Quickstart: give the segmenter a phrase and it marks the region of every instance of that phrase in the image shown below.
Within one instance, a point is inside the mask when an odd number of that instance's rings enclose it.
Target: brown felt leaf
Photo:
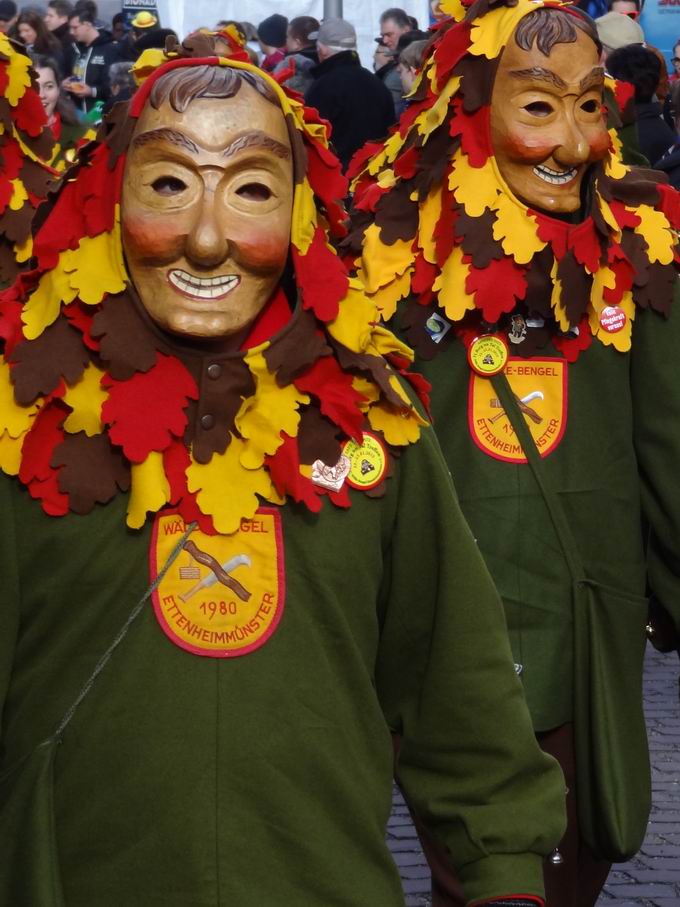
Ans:
[[[24,162],[21,172],[21,179],[25,187],[28,191],[41,198],[45,198],[49,190],[57,180],[54,174],[49,172],[46,168],[29,159]]]
[[[449,133],[449,122],[452,115],[452,110],[447,116],[443,124],[431,136],[423,148],[418,160],[418,167],[413,183],[418,192],[419,201],[423,201],[429,193],[432,186],[441,182],[452,157],[460,144],[460,136],[451,137]]]
[[[391,386],[390,379],[395,373],[382,356],[356,353],[336,341],[331,341],[336,353],[337,360],[343,370],[368,375],[380,387],[386,401],[393,404],[401,410],[404,406],[404,402]]]
[[[630,207],[636,207],[642,204],[658,207],[660,202],[657,184],[667,182],[667,176],[662,172],[640,167],[635,167],[627,172],[623,178],[616,180],[606,177],[600,178],[597,185],[603,198],[607,201],[614,199],[622,202]]]
[[[289,328],[274,339],[264,352],[264,357],[269,371],[276,375],[277,384],[281,387],[289,385],[295,377],[313,364],[319,357],[328,355],[331,351],[323,334],[319,329],[314,314],[298,305]]]
[[[572,250],[568,250],[565,255],[558,264],[557,276],[562,286],[562,298],[566,314],[571,326],[578,325],[586,311],[589,302],[592,285],[592,276],[576,260]]]
[[[637,286],[643,286],[648,282],[650,261],[648,255],[647,245],[643,237],[632,230],[627,229],[622,232],[621,246],[623,251],[635,270],[634,284]]]
[[[341,447],[338,437],[340,430],[326,417],[321,414],[317,403],[313,403],[301,410],[301,415],[298,433],[298,447],[300,464],[311,465],[318,459],[328,465],[335,465],[340,457]]]
[[[255,391],[254,379],[243,357],[216,360],[206,355],[202,360],[202,372],[199,383],[199,401],[189,407],[187,415],[189,419],[185,440],[192,443],[192,454],[197,463],[208,463],[215,453],[224,453],[230,441],[230,433],[233,429],[235,417],[239,410],[244,399],[253,395]],[[209,375],[208,368],[219,364],[219,374],[212,379]],[[206,429],[200,421],[210,415],[210,426]]]
[[[668,317],[673,302],[674,290],[678,278],[674,265],[663,265],[657,262],[649,265],[648,280],[644,286],[635,288],[634,293],[634,301],[643,308],[649,307]]]
[[[482,107],[490,106],[496,72],[500,61],[500,57],[490,61],[483,57],[474,57],[468,54],[459,62],[453,70],[453,75],[462,76],[460,92],[463,98],[463,109],[468,113],[474,113]]]
[[[0,283],[7,285],[13,283],[20,269],[16,261],[16,257],[12,245],[0,238]]]
[[[113,170],[120,156],[127,152],[136,123],[128,114],[129,110],[129,102],[117,102],[105,119],[101,127],[103,140],[110,150],[109,158],[107,164],[109,170]]]
[[[107,434],[101,434],[89,437],[83,432],[67,436],[55,449],[51,459],[51,466],[59,469],[58,478],[59,491],[69,496],[69,509],[78,514],[88,514],[97,503],[104,504],[111,500],[119,491],[127,491],[130,483],[129,466],[119,449],[112,446]]]
[[[458,213],[454,231],[457,236],[462,237],[462,247],[464,252],[472,257],[472,263],[475,268],[486,268],[492,260],[500,260],[504,254],[501,243],[493,239],[493,228],[496,218],[495,213],[486,208],[480,217],[472,217],[466,214],[462,205],[457,205],[456,209]]]
[[[439,342],[435,342],[426,328],[426,322],[437,310],[436,304],[421,305],[415,299],[411,298],[403,309],[401,317],[401,331],[408,345],[412,347],[419,358],[423,360],[430,361],[448,347],[455,336],[453,329],[449,329]]]
[[[118,381],[128,380],[137,372],[146,372],[155,364],[157,351],[168,352],[167,348],[145,322],[134,300],[133,291],[129,289],[121,293],[109,295],[103,302],[92,323],[92,336],[100,339],[100,355],[111,377]]]
[[[392,191],[380,198],[376,205],[375,222],[380,229],[380,239],[387,245],[392,245],[398,240],[411,240],[417,231],[419,218],[417,202],[410,200],[409,196],[411,191],[410,180],[402,180]]]
[[[78,381],[90,359],[90,355],[82,340],[80,333],[72,327],[64,316],[61,316],[35,340],[25,340],[17,344],[9,360],[12,364],[11,379],[14,385],[14,396],[19,405],[30,405],[39,395],[47,395],[56,389],[62,378],[71,386]]]
[[[553,284],[551,276],[551,271],[554,259],[550,246],[547,246],[533,257],[526,274],[527,291],[524,300],[528,312],[533,312],[546,319],[552,319],[551,297]]]
[[[30,201],[26,201],[19,211],[13,211],[8,207],[0,218],[0,234],[12,243],[23,242],[29,234],[34,213],[34,209]]]

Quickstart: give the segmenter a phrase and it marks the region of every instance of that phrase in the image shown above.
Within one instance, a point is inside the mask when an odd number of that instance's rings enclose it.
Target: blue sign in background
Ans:
[[[640,19],[640,23],[645,35],[645,39],[665,54],[670,74],[675,70],[670,63],[673,47],[680,39],[680,0],[647,0],[644,4]]]

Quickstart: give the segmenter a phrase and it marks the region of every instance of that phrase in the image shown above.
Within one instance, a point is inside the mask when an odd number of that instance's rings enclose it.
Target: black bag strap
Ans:
[[[139,601],[132,610],[107,649],[100,658],[90,676],[84,684],[72,704],[66,712],[52,735],[41,743],[39,747],[51,744],[59,740],[81,704],[91,691],[100,675],[110,660],[116,650],[126,637],[131,627],[142,611],[146,603],[160,583],[170,567],[182,550],[185,543],[198,524],[194,522],[189,525],[169,556],[156,578]]]
[[[563,506],[558,494],[552,488],[533,437],[517,403],[517,399],[504,373],[500,373],[490,378],[493,387],[509,420],[531,468],[538,487],[542,495],[552,522],[566,562],[573,581],[584,581],[586,577],[579,551]]]

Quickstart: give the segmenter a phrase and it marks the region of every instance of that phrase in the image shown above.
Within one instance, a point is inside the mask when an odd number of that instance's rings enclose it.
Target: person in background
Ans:
[[[95,24],[96,14],[90,9],[81,9],[73,14],[69,21],[70,32],[73,39],[76,56],[72,69],[72,76],[64,81],[64,88],[73,95],[77,107],[82,114],[90,112],[100,100],[107,101],[109,94],[109,79],[108,72],[110,65],[118,59],[116,46],[113,42],[110,32],[98,30]]]
[[[404,97],[402,101],[403,109],[407,107],[409,102],[406,97],[411,90],[418,72],[422,66],[423,58],[423,53],[429,42],[428,38],[415,40],[406,45],[400,52],[398,58],[398,69],[400,76],[402,87]]]
[[[316,33],[309,35],[316,39],[320,63],[310,71],[315,80],[305,94],[305,104],[317,109],[320,115],[332,124],[332,143],[344,169],[346,169],[353,154],[369,140],[384,137],[395,120],[395,111],[391,93],[375,75],[362,67],[356,51],[356,32],[353,25],[341,18],[326,18]]]
[[[400,35],[396,48],[392,53],[396,66],[396,71],[399,76],[399,96],[395,101],[395,110],[398,118],[409,105],[403,96],[411,89],[416,73],[422,62],[422,54],[423,50],[429,42],[431,35],[416,29]],[[420,48],[408,55],[406,67],[401,65],[402,53],[414,44],[418,44]]]
[[[376,58],[374,55],[374,71],[376,76],[380,79],[391,94],[397,115],[398,115],[402,99],[402,87],[397,64],[397,53],[391,48],[384,43],[382,35],[374,39],[377,43],[378,49],[382,49],[379,55],[381,61],[379,66],[376,65]]]
[[[133,62],[128,61],[119,61],[110,66],[109,73],[110,95],[103,109],[103,114],[106,115],[111,108],[117,103],[129,100],[136,89],[136,85],[132,71]],[[174,35],[175,33],[168,30],[164,30]]]
[[[11,38],[15,36],[15,31],[14,27],[16,22],[18,10],[14,0],[0,0],[0,33],[8,34]]]
[[[52,35],[60,42],[62,53],[62,71],[65,77],[71,75],[71,68],[73,60],[73,44],[69,30],[69,18],[73,13],[73,6],[70,0],[51,0],[48,4],[44,19],[45,24]]]
[[[676,139],[673,145],[660,160],[656,163],[656,169],[663,171],[668,177],[669,181],[676,189],[680,190],[680,80],[676,79],[672,85],[670,95],[670,111],[675,123]]]
[[[373,57],[373,71],[380,79],[383,68],[386,67],[394,61],[391,53],[387,47],[382,42],[382,38],[376,38],[376,46]]]
[[[283,71],[293,65],[296,73],[291,77],[285,80],[282,84],[303,94],[312,83],[311,68],[319,64],[319,60],[315,40],[310,38],[310,34],[318,31],[320,25],[317,19],[310,16],[301,16],[293,19],[288,23],[286,39],[286,57],[274,68],[274,75]]]
[[[411,20],[407,13],[402,8],[389,8],[382,13],[380,19],[380,33],[382,41],[390,50],[396,50],[398,41],[400,36],[408,31],[412,31],[414,27]],[[417,29],[417,22],[415,26]]]
[[[120,43],[124,40],[128,32],[128,29],[126,25],[124,14],[122,12],[114,15],[111,24],[111,28],[113,40]]]
[[[595,20],[599,40],[602,46],[601,57],[601,62],[606,65],[609,55],[615,50],[628,45],[642,45],[644,41],[644,34],[639,24],[631,18],[616,12],[610,12]]]
[[[607,70],[615,78],[633,85],[635,89],[635,109],[640,150],[653,166],[674,144],[676,136],[663,119],[661,105],[656,96],[661,70],[657,56],[647,48],[636,44],[620,48],[609,55],[607,61]]]
[[[79,122],[77,111],[71,97],[60,87],[62,82],[61,73],[56,59],[43,55],[33,55],[33,65],[37,75],[40,98],[46,115],[48,125],[56,141],[53,156],[49,163],[57,169],[63,169],[67,163],[73,160],[78,144],[87,133],[89,127]]]
[[[284,58],[287,34],[288,21],[286,17],[279,14],[273,14],[265,19],[258,25],[257,30],[259,45],[263,55],[261,66],[265,71],[271,73]]]
[[[640,13],[640,3],[636,0],[610,0],[609,5],[609,11],[624,15],[634,20],[638,20]]]
[[[680,79],[680,40],[677,40],[673,48],[673,55],[671,59],[671,62],[673,66],[673,71],[669,76],[669,82],[673,83]]]
[[[16,25],[19,41],[24,44],[29,53],[49,56],[55,59],[61,71],[63,67],[63,51],[61,42],[48,29],[42,16],[36,11],[32,9],[26,9],[19,14]]]

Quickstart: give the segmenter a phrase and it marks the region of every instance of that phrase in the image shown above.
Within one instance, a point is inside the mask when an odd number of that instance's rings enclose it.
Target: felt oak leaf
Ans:
[[[170,484],[166,476],[163,463],[163,454],[152,451],[143,462],[131,465],[131,488],[127,511],[127,525],[135,529],[140,528],[144,525],[148,512],[155,513],[170,501]]]
[[[643,204],[637,207],[636,212],[640,219],[639,225],[635,227],[635,232],[643,236],[648,246],[648,254],[651,262],[658,262],[665,265],[671,264],[673,260],[676,241],[668,221],[663,212],[655,209],[647,205]]]
[[[461,320],[467,311],[474,309],[475,305],[474,295],[468,292],[466,284],[470,271],[469,266],[465,263],[462,248],[454,245],[441,271],[434,282],[433,288],[438,294],[438,301],[447,318],[454,323]]]
[[[187,421],[185,409],[190,399],[198,399],[198,390],[193,378],[181,362],[173,357],[157,353],[156,365],[147,373],[137,373],[127,381],[117,381],[108,376],[102,383],[110,393],[102,408],[102,420],[109,428],[109,434],[113,443],[121,447],[127,458],[133,463],[143,462],[151,451],[162,451],[169,445],[173,437],[182,437]]]
[[[303,503],[311,512],[319,512],[322,505],[319,495],[309,477],[301,474],[300,467],[297,439],[284,434],[283,442],[274,455],[265,459],[274,487],[281,497],[289,496],[298,503]]]
[[[527,287],[524,270],[520,268],[509,258],[505,258],[492,262],[485,269],[471,269],[466,282],[466,291],[476,295],[476,306],[481,309],[483,318],[490,323],[496,323],[502,314],[511,312],[519,301],[525,297]]]
[[[0,435],[6,435],[13,439],[21,438],[30,428],[36,415],[40,408],[42,401],[36,401],[28,405],[19,405],[15,402],[13,388],[10,379],[10,368],[6,361],[0,356]]]
[[[458,149],[454,157],[453,164],[448,179],[448,187],[453,193],[456,201],[462,204],[467,214],[472,217],[479,217],[486,208],[493,208],[499,193],[499,188],[490,159],[481,167],[477,168],[472,167],[462,149]]]
[[[254,377],[256,386],[254,395],[244,401],[235,419],[235,427],[243,438],[241,463],[248,470],[254,470],[262,466],[266,455],[272,455],[282,442],[281,432],[296,436],[300,417],[299,405],[309,403],[309,397],[297,389],[294,384],[281,388],[277,385],[276,376],[269,372],[263,353],[250,351],[246,356],[246,362]]]
[[[343,302],[338,318],[326,326],[327,333],[334,339],[344,346],[356,353],[362,352],[368,344],[373,330],[373,324],[379,320],[379,314],[373,302],[366,296],[357,280],[350,280],[348,293]]]
[[[31,87],[30,67],[31,63],[28,57],[23,54],[12,52],[5,71],[8,77],[8,81],[5,96],[12,107],[16,107],[26,91]]]
[[[371,295],[371,299],[375,304],[382,318],[387,321],[393,316],[397,308],[398,303],[403,299],[408,296],[411,290],[411,279],[412,269],[410,266],[403,274],[398,276],[389,284],[381,288],[375,293]]]
[[[69,283],[82,302],[88,304],[99,304],[106,294],[121,293],[125,288],[126,274],[122,256],[122,246],[117,226],[111,233],[104,233],[93,238],[85,237],[81,240],[77,251],[64,253],[67,259],[65,267],[69,272]]]
[[[76,290],[70,286],[69,277],[61,265],[63,257],[70,253],[66,252],[60,256],[60,262],[55,269],[46,272],[41,278],[37,287],[28,300],[23,310],[22,317],[24,325],[24,335],[29,340],[33,340],[39,337],[45,329],[55,321],[58,316],[62,303],[67,304],[73,301],[76,295]]]
[[[347,292],[348,276],[341,260],[328,245],[322,227],[317,227],[313,240],[303,256],[293,247],[292,251],[303,307],[313,311],[319,320],[325,322],[333,320],[337,315],[340,302]]]
[[[493,224],[493,238],[501,242],[504,252],[519,264],[528,264],[534,256],[544,248],[546,244],[537,234],[537,224],[525,207],[517,202],[509,195],[501,193],[492,207],[496,214],[496,218]]]
[[[295,385],[300,391],[313,396],[319,401],[320,411],[342,429],[344,433],[356,440],[360,439],[363,416],[360,406],[365,400],[353,388],[351,375],[341,370],[336,360],[331,357],[325,357],[318,360],[307,372],[295,379]]]
[[[404,445],[416,442],[420,436],[421,426],[427,424],[414,409],[406,411],[382,400],[377,404],[371,406],[368,412],[368,421],[373,430],[382,433],[387,443],[393,445]]]
[[[314,238],[317,226],[317,212],[313,192],[306,177],[301,183],[296,184],[294,191],[294,197],[291,227],[291,243],[300,255],[306,254]]]
[[[390,245],[384,245],[381,239],[379,226],[372,224],[365,231],[363,260],[361,273],[363,285],[367,293],[371,294],[387,284],[397,275],[403,274],[411,263],[412,257],[411,249],[412,243],[406,240],[398,239]]]
[[[488,131],[486,125],[489,115],[489,109],[486,105],[471,114],[464,111],[462,98],[458,97],[453,103],[454,115],[450,124],[450,136],[460,136],[461,142],[461,148],[473,168],[482,168],[493,152],[487,140]]]
[[[73,434],[83,431],[87,436],[99,435],[103,430],[101,415],[102,404],[107,400],[107,394],[101,383],[105,373],[98,368],[91,362],[85,370],[81,379],[72,387],[67,387],[63,399],[64,403],[70,407],[72,411],[64,422],[64,428],[66,432]]]
[[[0,434],[0,470],[8,475],[14,476],[18,475],[21,462],[23,438],[12,438],[8,433]]]
[[[57,482],[59,491],[68,496],[69,510],[75,513],[84,514],[90,513],[96,504],[104,504],[111,500],[119,491],[127,491],[129,487],[129,467],[120,451],[112,446],[109,436],[105,433],[89,436],[81,432],[73,435],[66,435],[61,443],[55,448],[50,464],[58,470]]]
[[[442,195],[439,187],[435,186],[428,194],[426,198],[419,206],[419,216],[418,243],[423,252],[425,260],[433,264],[437,263],[436,248],[436,227],[442,213]]]

